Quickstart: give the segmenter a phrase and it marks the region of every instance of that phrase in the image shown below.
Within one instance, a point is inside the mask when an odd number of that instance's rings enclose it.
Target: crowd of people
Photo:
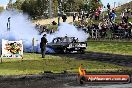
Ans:
[[[132,38],[132,24],[130,21],[129,23],[129,18],[132,18],[132,9],[128,7],[129,8],[126,8],[122,11],[120,15],[116,15],[116,11],[115,8],[111,8],[110,4],[108,2],[107,7],[107,12],[106,10],[107,16],[105,17],[104,15],[101,20],[100,17],[101,13],[101,9],[97,9],[95,12],[95,13],[90,14],[88,13],[84,13],[83,11],[79,13],[74,13],[73,16],[73,24],[76,20],[81,22],[80,23],[79,25],[75,25],[74,23],[75,27],[79,30],[82,30],[89,34],[90,36],[90,38],[107,38],[112,39],[119,38],[123,39],[121,38],[130,38],[128,39]],[[46,38],[46,34],[51,34],[55,32],[55,30],[54,29],[50,29],[46,26],[44,25],[36,24],[36,28],[39,32],[41,34],[45,32],[46,32],[41,39],[40,45],[42,57],[43,58],[45,57],[46,47],[47,42],[48,42]],[[83,22],[86,21],[88,20],[86,19],[94,20],[92,19],[100,21],[97,23],[93,23],[89,25],[89,24],[84,25]],[[66,22],[67,19],[67,15],[63,13],[61,19],[62,17],[63,22]],[[72,42],[74,43],[78,41],[78,39],[73,38],[73,40]],[[52,25],[59,25],[54,21],[53,20]],[[61,37],[60,39],[58,38],[56,42],[60,42],[62,41]],[[120,22],[116,22],[116,17],[120,20],[121,20]],[[67,36],[65,36],[66,40],[67,41],[68,41],[67,38],[68,40]]]
[[[130,21],[129,23],[129,18],[132,18],[132,11],[129,7],[124,9],[121,13],[121,14],[117,16],[116,13],[116,12],[115,8],[111,8],[110,4],[108,2],[107,7],[107,12],[106,10],[107,14],[105,18],[105,15],[101,20],[99,16],[100,16],[100,11],[98,10],[93,14],[89,15],[91,14],[80,14],[80,17],[79,16],[78,14],[78,22],[79,20],[80,19],[82,20],[80,21],[85,21],[87,17],[88,18],[97,20],[101,21],[97,24],[97,23],[95,24],[93,23],[89,25],[80,24],[79,27],[80,28],[84,29],[84,30],[90,34],[91,38],[132,38],[132,24]],[[74,14],[73,17],[73,23],[76,19],[76,14]],[[118,20],[122,20],[120,22],[116,22],[115,20],[116,16]]]
[[[36,29],[40,34],[41,36],[42,33],[51,34],[55,32],[55,30],[53,29],[49,29],[48,26],[44,25],[36,24],[35,29],[36,27]]]
[[[124,22],[118,23],[114,23],[110,24],[106,22],[105,23],[101,22],[97,25],[98,24],[92,24],[91,26],[87,26],[87,30],[91,37],[94,38],[132,38],[132,30],[131,32],[132,27],[132,23],[122,23]]]
[[[94,11],[96,12],[91,14],[85,13],[83,11],[79,13],[74,13],[73,16],[73,24],[75,21],[79,21],[80,23],[80,25],[75,25],[79,30],[80,28],[84,30],[85,32],[89,33],[91,38],[132,38],[132,24],[130,21],[129,23],[129,18],[132,18],[132,9],[128,8],[130,7],[124,9],[120,14],[116,15],[117,13],[116,14],[116,10],[115,8],[111,8],[110,4],[108,2],[107,7],[107,12],[106,10],[107,15],[102,17],[101,19],[100,15],[101,13],[100,9],[97,9],[97,11]],[[54,29],[50,29],[46,26],[38,24],[36,24],[36,28],[40,33],[41,35],[44,32],[48,33],[46,34],[51,34],[55,32],[55,30]],[[87,19],[94,20],[92,19],[97,20],[99,20],[98,24],[93,23],[89,25],[90,24],[86,25],[81,24],[85,21],[87,21]],[[67,19],[67,15],[63,13],[62,17],[61,17],[64,23]],[[59,25],[54,21],[53,20],[52,25]],[[116,23],[115,18],[121,21],[118,22],[117,21]]]

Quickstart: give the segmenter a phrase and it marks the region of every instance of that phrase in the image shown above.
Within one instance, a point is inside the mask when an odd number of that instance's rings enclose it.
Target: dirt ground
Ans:
[[[132,83],[124,84],[100,84],[94,84],[90,83],[82,85],[80,85],[77,81],[77,74],[44,74],[40,75],[36,75],[24,76],[16,77],[18,76],[10,77],[0,77],[0,88],[132,88]],[[132,67],[132,59],[131,61],[132,56],[123,55],[109,54],[99,53],[87,52],[84,54],[56,54],[56,55],[64,57],[72,57],[76,59],[80,59],[80,58],[84,60],[92,60],[106,62],[106,63],[119,64],[117,65]],[[89,58],[91,59],[88,59]]]
[[[44,25],[53,23],[51,22],[53,21],[58,22],[58,18],[54,18],[50,19],[45,19],[39,20],[34,22],[34,24],[39,24]],[[67,21],[66,22],[68,23],[73,22],[73,18],[70,16],[71,17],[67,17]],[[60,19],[60,22],[62,22],[62,19]]]
[[[22,77],[24,78],[15,79],[1,80],[0,83],[0,88],[132,88],[132,83],[124,84],[99,84],[87,83],[83,85],[82,85],[78,83],[76,77],[77,79],[76,75],[77,76],[76,74],[48,74],[46,77],[46,75],[39,77],[28,78]]]
[[[132,55],[123,55],[115,54],[103,53],[91,52],[87,52],[84,54],[64,54],[66,55],[61,54],[57,54],[57,56],[64,57],[65,56],[66,57],[78,59],[87,60],[95,61],[99,61],[107,63],[109,63],[122,66],[132,67]]]
[[[76,76],[74,75],[56,74],[57,75],[53,74],[47,74],[49,75],[44,75],[40,77],[35,77],[33,76],[30,78],[23,77],[18,79],[10,78],[5,80],[1,80],[0,83],[0,88],[64,88],[63,85],[64,84],[68,82],[68,83],[70,82],[74,82],[72,81],[76,82],[75,79],[76,81]]]

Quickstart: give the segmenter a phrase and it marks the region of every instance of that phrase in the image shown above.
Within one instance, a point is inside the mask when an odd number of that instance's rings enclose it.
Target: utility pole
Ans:
[[[116,6],[116,2],[114,2],[114,9]]]
[[[60,24],[60,18],[62,14],[62,0],[58,0],[58,27]]]
[[[10,21],[11,17],[8,17],[7,27],[7,31],[10,31]]]
[[[52,17],[52,0],[49,0],[49,10],[50,20]]]
[[[49,12],[50,20],[52,23],[52,0],[49,0]]]

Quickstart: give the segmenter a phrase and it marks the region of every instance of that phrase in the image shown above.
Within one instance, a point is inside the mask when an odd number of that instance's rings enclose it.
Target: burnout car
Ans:
[[[78,52],[76,53],[80,52],[78,53],[84,53],[87,46],[87,43],[83,42],[78,42],[78,39],[75,39],[75,37],[70,37],[64,36],[66,37],[58,37],[53,39],[52,42],[47,44],[47,47],[52,49],[52,51],[53,49],[55,53],[69,53]]]

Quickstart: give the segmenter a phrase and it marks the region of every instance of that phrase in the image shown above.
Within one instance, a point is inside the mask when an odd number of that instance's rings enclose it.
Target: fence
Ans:
[[[114,30],[110,30],[104,31],[97,29],[90,29],[89,31],[90,37],[88,38],[95,39],[101,39],[99,38],[108,39],[123,39],[127,38],[132,39],[132,34],[131,30],[129,31],[123,30],[125,29]]]

